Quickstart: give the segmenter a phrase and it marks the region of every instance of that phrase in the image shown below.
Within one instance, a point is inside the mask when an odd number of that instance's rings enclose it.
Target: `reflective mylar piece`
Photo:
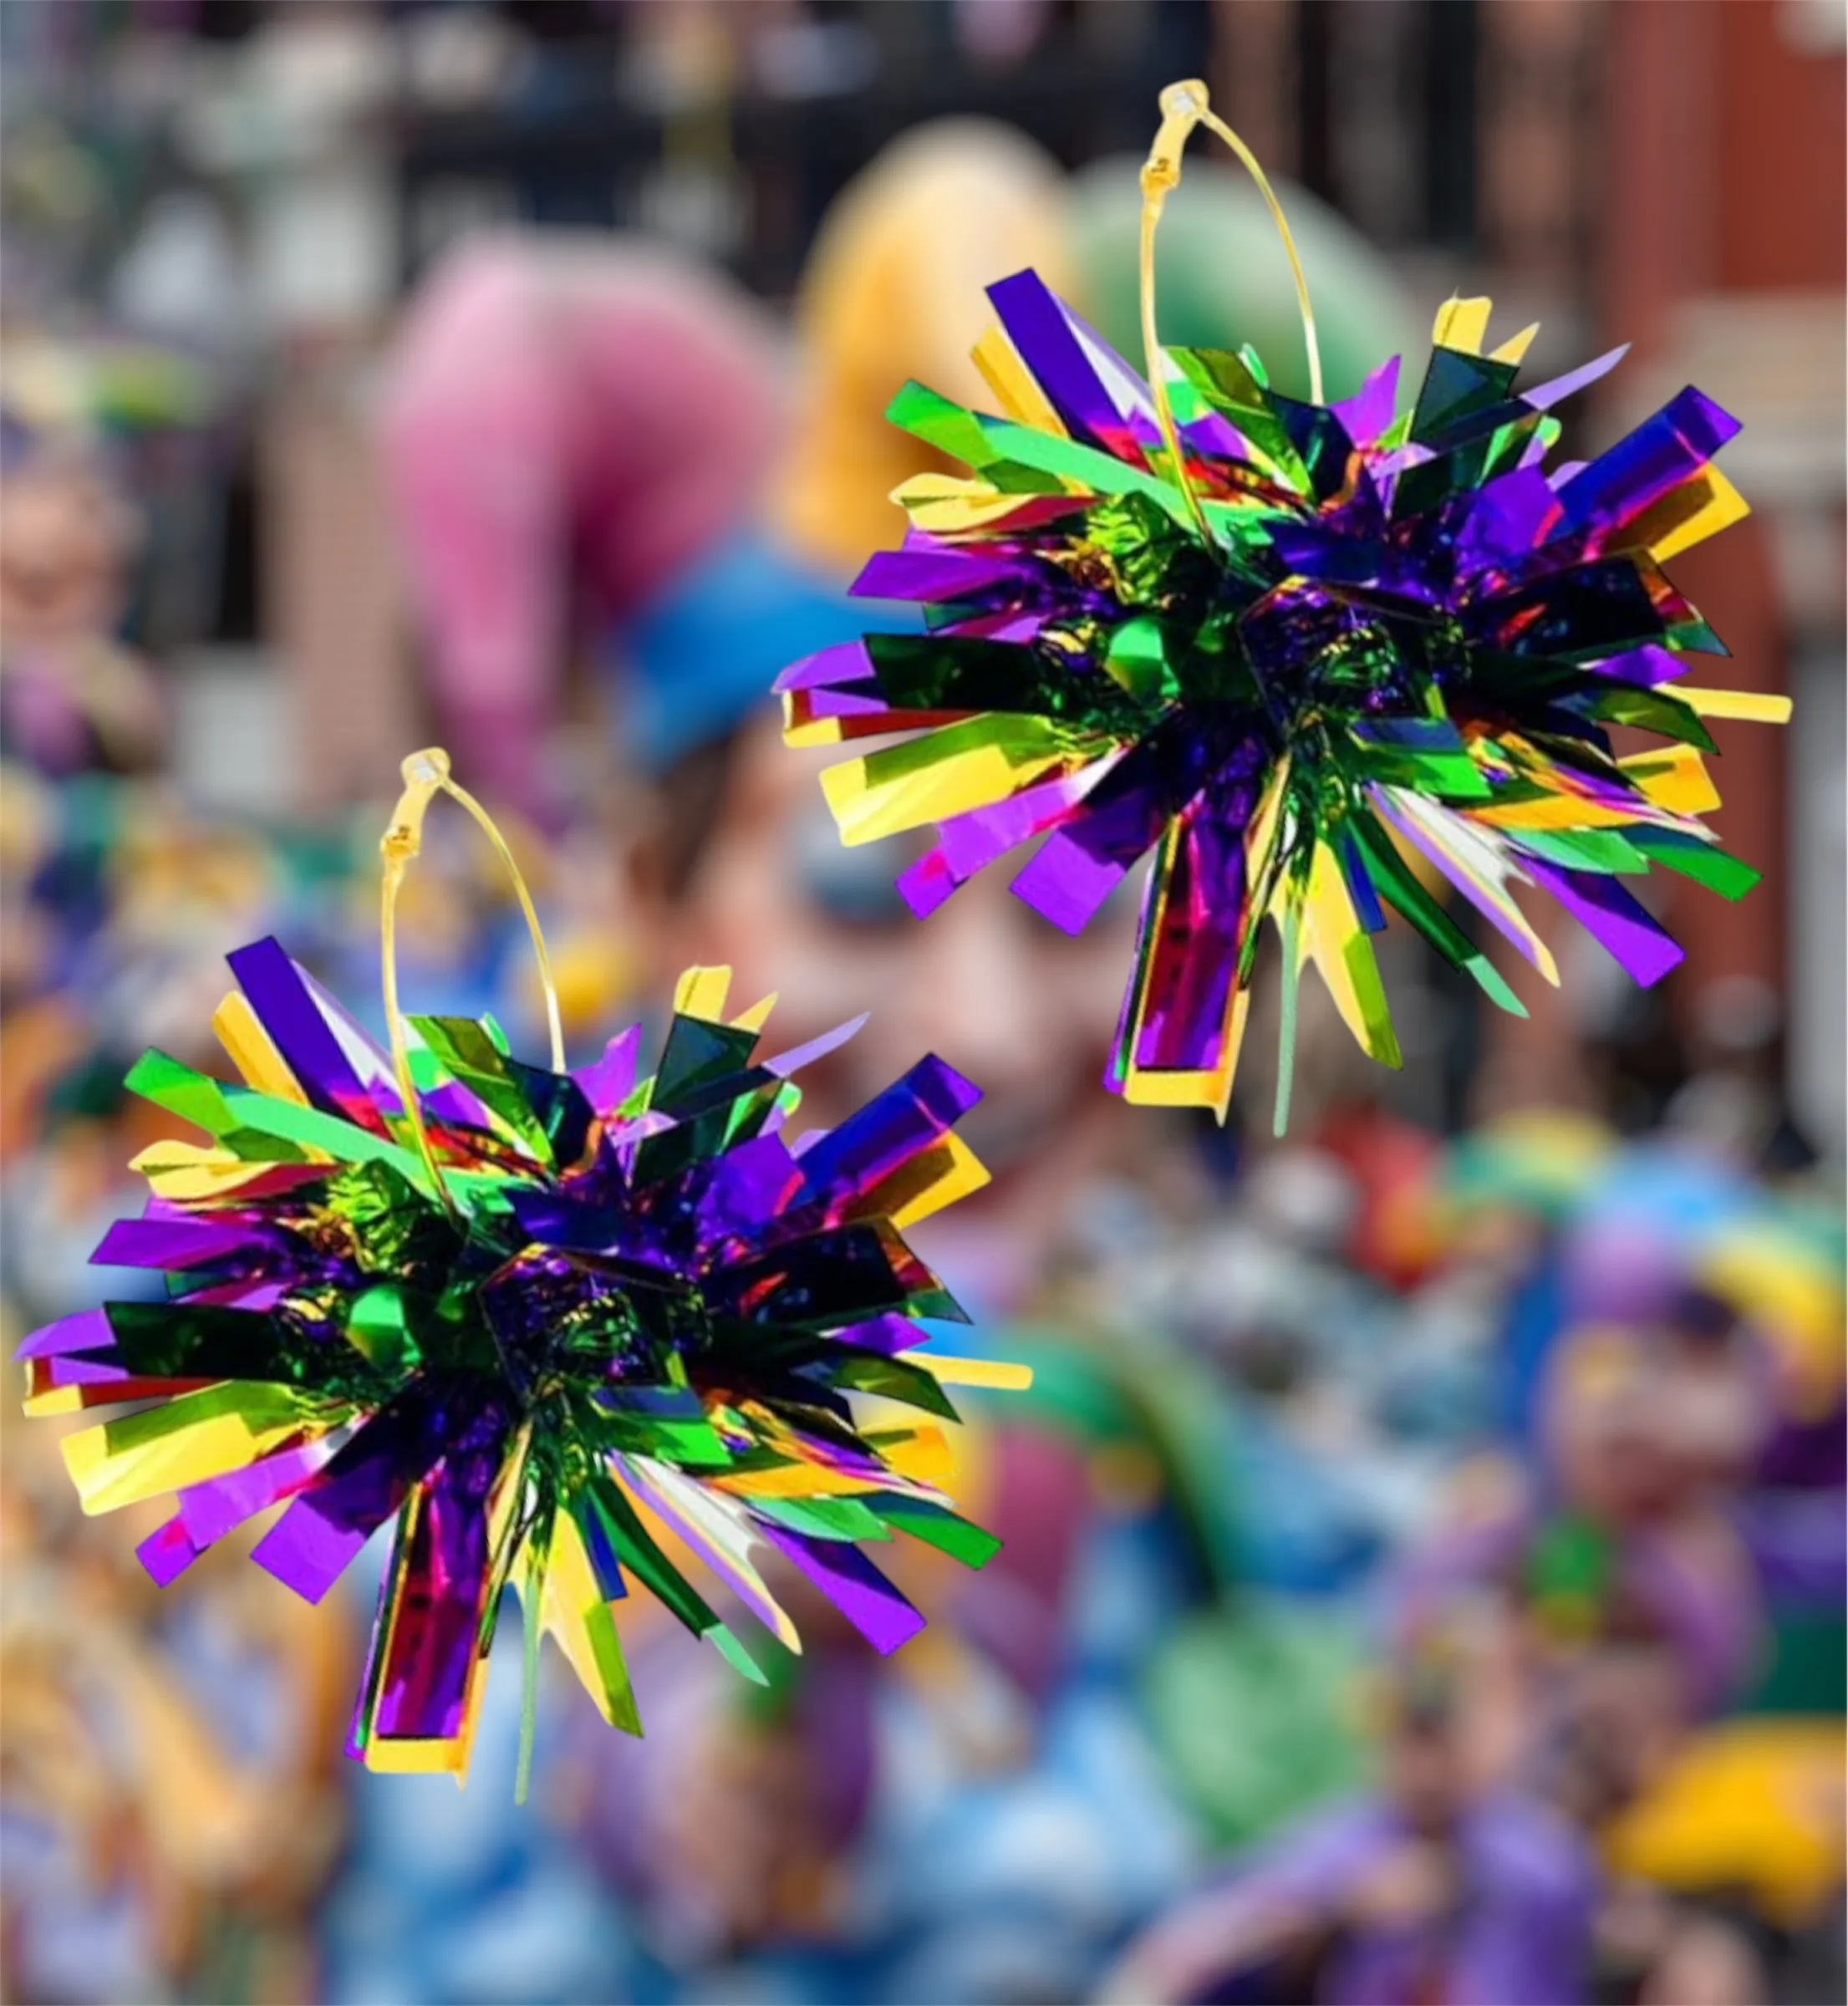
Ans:
[[[906,1641],[924,1620],[861,1549],[903,1531],[979,1567],[998,1544],[949,1505],[946,1384],[1023,1385],[1017,1369],[925,1352],[915,1318],[962,1315],[902,1230],[984,1184],[987,1174],[953,1131],[978,1091],[930,1056],[833,1131],[786,1140],[798,1068],[851,1036],[858,1024],[775,1058],[754,1056],[769,1004],[726,1020],[726,970],[689,971],[654,1076],[638,1077],[639,1032],[627,1031],[591,1066],[563,1076],[517,1062],[491,1021],[414,1017],[413,1073],[448,1205],[431,1187],[384,1051],[271,939],[230,957],[239,985],[214,1021],[243,1083],[221,1082],[150,1051],[129,1083],[211,1138],[156,1143],[136,1159],[153,1192],[142,1218],[115,1224],[94,1260],[165,1271],[169,1300],[111,1305],[46,1326],[22,1345],[32,1412],[142,1403],[68,1438],[67,1462],[89,1512],[176,1492],[176,1511],[139,1550],[149,1574],[165,1583],[253,1514],[285,1507],[254,1548],[257,1562],[309,1601],[319,1601],[375,1530],[396,1520],[349,1749],[375,1769],[465,1772],[502,1588],[513,1585],[526,1606],[529,1675],[542,1630],[552,1633],[610,1723],[639,1732],[612,1606],[639,1582],[748,1676],[761,1675],[685,1571],[694,1555],[792,1650],[800,1642],[752,1555],[780,1553],[883,1652]],[[854,1394],[895,1403],[874,1418],[856,1415]]]
[[[1388,1065],[1399,1057],[1372,944],[1392,906],[1505,1010],[1521,1006],[1413,868],[1439,873],[1550,981],[1557,970],[1509,888],[1537,885],[1583,924],[1639,982],[1658,980],[1681,953],[1620,881],[1656,863],[1738,899],[1757,873],[1723,851],[1699,817],[1718,801],[1702,764],[1711,715],[1781,721],[1786,699],[1673,686],[1688,654],[1724,652],[1661,565],[1747,512],[1712,456],[1738,425],[1692,387],[1591,463],[1544,464],[1560,430],[1550,408],[1612,367],[1621,349],[1542,385],[1515,387],[1531,328],[1484,354],[1489,302],[1453,299],[1437,317],[1433,352],[1412,411],[1396,417],[1397,358],[1345,400],[1306,404],[1271,391],[1253,352],[1163,351],[1193,507],[1176,480],[1147,383],[1027,271],[990,288],[1000,319],[975,351],[1000,415],[972,413],[913,383],[888,415],[970,471],[921,475],[898,491],[913,524],[901,548],[874,556],[854,589],[924,608],[925,634],[872,636],[800,660],[779,680],[792,744],[913,735],[826,772],[823,788],[848,843],[935,823],[936,843],[898,880],[914,911],[927,914],[975,872],[1030,838],[1046,839],[1013,882],[1019,896],[1064,930],[1079,931],[1140,858],[1155,855],[1107,1083],[1135,1102],[1227,1107],[1262,920],[1280,934],[1285,982],[1278,1125],[1285,1119],[1295,983],[1312,960],[1357,1041]],[[1621,723],[1664,737],[1667,750],[1620,756],[1609,731]]]

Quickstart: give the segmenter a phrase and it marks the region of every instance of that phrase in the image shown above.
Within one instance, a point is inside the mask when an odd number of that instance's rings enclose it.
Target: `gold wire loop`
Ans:
[[[424,819],[436,794],[445,794],[465,809],[481,828],[509,875],[532,939],[547,1016],[552,1071],[563,1074],[566,1066],[560,1008],[550,960],[535,906],[522,872],[497,825],[474,797],[452,780],[447,751],[435,746],[412,754],[401,763],[404,788],[381,842],[381,985],[389,1048],[396,1084],[424,1168],[435,1194],[453,1216],[458,1209],[440,1173],[410,1068],[406,1024],[400,1003],[395,950],[395,914],[398,899],[410,863],[420,854]]]
[[[1275,193],[1256,158],[1240,136],[1212,112],[1206,84],[1199,79],[1184,79],[1166,87],[1158,100],[1163,118],[1140,175],[1143,198],[1140,237],[1139,302],[1145,364],[1159,427],[1177,481],[1195,525],[1209,549],[1217,546],[1186,471],[1165,382],[1157,331],[1154,252],[1157,232],[1168,193],[1180,184],[1184,145],[1196,126],[1204,125],[1228,146],[1254,181],[1275,222],[1290,265],[1303,328],[1312,402],[1323,401],[1323,383],[1318,341],[1307,284],[1293,236]]]

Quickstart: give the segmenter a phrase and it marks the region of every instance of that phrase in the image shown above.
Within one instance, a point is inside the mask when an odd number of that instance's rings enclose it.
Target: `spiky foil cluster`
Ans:
[[[780,680],[791,743],[915,735],[828,771],[823,786],[848,843],[936,824],[936,842],[898,881],[920,915],[1011,847],[1044,836],[1013,889],[1056,925],[1076,933],[1145,853],[1155,858],[1107,1082],[1133,1101],[1226,1107],[1263,919],[1282,937],[1286,1028],[1300,968],[1312,960],[1359,1042],[1390,1065],[1398,1054],[1371,942],[1392,906],[1506,1009],[1517,1000],[1418,873],[1441,875],[1549,979],[1557,971],[1509,888],[1527,882],[1552,895],[1643,983],[1662,976],[1680,953],[1619,880],[1658,863],[1737,899],[1756,874],[1721,851],[1698,817],[1718,802],[1702,764],[1710,715],[1779,719],[1782,700],[1671,686],[1689,652],[1724,652],[1661,563],[1746,512],[1711,457],[1737,423],[1692,387],[1590,464],[1544,466],[1560,430],[1550,407],[1605,373],[1622,350],[1525,392],[1515,382],[1533,328],[1484,355],[1488,300],[1450,302],[1413,410],[1396,417],[1397,359],[1346,401],[1309,405],[1272,391],[1254,354],[1169,349],[1165,375],[1198,517],[1176,479],[1148,385],[1029,272],[990,289],[1000,320],[975,351],[1001,415],[976,415],[914,384],[891,406],[892,419],[971,471],[919,476],[898,492],[913,525],[901,549],[873,557],[854,589],[925,608],[924,634],[873,635],[797,662]],[[1670,741],[1665,750],[1620,756],[1609,736],[1615,725],[1640,726]]]
[[[682,1569],[694,1554],[792,1649],[799,1642],[751,1555],[781,1553],[882,1651],[904,1642],[923,1620],[859,1549],[902,1530],[979,1566],[997,1543],[948,1507],[944,1382],[1021,1383],[1011,1369],[920,1352],[916,1317],[961,1315],[900,1230],[985,1181],[952,1125],[979,1097],[950,1067],[929,1056],[834,1131],[786,1142],[797,1068],[844,1041],[856,1024],[781,1057],[753,1058],[768,1004],[726,1021],[725,970],[684,976],[657,1072],[639,1080],[634,1029],[590,1067],[563,1077],[512,1059],[491,1022],[417,1017],[416,1086],[448,1202],[432,1188],[384,1051],[271,939],[230,957],[240,985],[214,1020],[244,1083],[223,1083],[154,1052],[137,1063],[130,1085],[212,1138],[158,1143],[136,1159],[153,1192],[142,1218],[114,1225],[94,1260],[165,1271],[170,1297],[69,1316],[24,1342],[31,1408],[144,1403],[67,1438],[67,1463],[92,1513],[176,1491],[177,1510],[139,1550],[150,1573],[165,1582],[252,1514],[288,1501],[253,1550],[257,1562],[310,1601],[322,1597],[375,1530],[397,1521],[350,1747],[375,1769],[464,1771],[502,1587],[519,1589],[532,1643],[548,1627],[611,1723],[639,1731],[611,1607],[633,1577],[747,1673],[752,1662]],[[933,1418],[857,1418],[854,1394],[904,1403]]]

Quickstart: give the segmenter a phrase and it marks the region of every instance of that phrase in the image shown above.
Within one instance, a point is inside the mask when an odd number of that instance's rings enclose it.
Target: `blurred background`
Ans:
[[[162,1132],[118,1087],[143,1046],[201,1062],[226,951],[268,931],[376,1021],[376,847],[400,761],[436,739],[504,821],[545,913],[582,1059],[632,1017],[657,1016],[684,962],[776,990],[787,1041],[867,1008],[872,1026],[813,1085],[830,1120],[934,1047],[988,1090],[974,1139],[998,1175],[965,1220],[919,1235],[1031,1394],[988,1400],[966,1431],[960,1480],[1005,1550],[988,1571],[917,1579],[932,1628],[894,1659],[826,1637],[749,1689],[625,1605],[646,1741],[603,1729],[567,1675],[547,1685],[529,1808],[512,1803],[516,1667],[491,1688],[471,1785],[367,1775],[339,1755],[369,1578],[318,1611],[232,1554],[161,1594],[138,1573],[134,1528],[79,1516],[57,1450],[7,1402],[0,1470],[0,1987],[8,2000],[1819,2002],[1843,1996],[1844,51],[1843,0],[6,0],[0,7],[0,1323],[15,1337],[137,1281],[86,1265],[103,1222],[137,1202],[125,1159]],[[920,925],[896,905],[903,845],[848,853],[764,693],[788,659],[857,629],[843,588],[903,527],[884,496],[924,452],[882,424],[911,376],[976,400],[981,287],[1033,264],[1127,355],[1135,354],[1135,170],[1165,83],[1199,75],[1275,176],[1301,239],[1336,396],[1396,349],[1416,384],[1432,314],[1453,290],[1494,294],[1504,331],[1539,318],[1540,374],[1631,344],[1625,365],[1568,410],[1566,450],[1585,457],[1693,380],[1745,421],[1726,467],[1754,514],[1672,564],[1733,655],[1733,686],[1789,692],[1790,731],[1718,726],[1720,835],[1765,875],[1739,906],[1679,881],[1645,892],[1688,957],[1657,990],[1635,990],[1586,936],[1555,934],[1564,988],[1500,1018],[1416,943],[1387,936],[1405,1071],[1387,1074],[1306,998],[1295,1118],[1272,1143],[1265,1039],[1225,1128],[1129,1111],[1097,1088],[1130,919],[1109,912],[1082,944],[978,882]],[[1160,252],[1163,333],[1302,369],[1287,275],[1260,205],[1202,141]],[[435,825],[407,896],[405,982],[420,1008],[496,1012],[517,1047],[537,1031],[518,912],[466,832]]]

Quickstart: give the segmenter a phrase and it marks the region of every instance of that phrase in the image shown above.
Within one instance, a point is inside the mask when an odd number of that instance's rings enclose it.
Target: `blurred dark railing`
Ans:
[[[1161,85],[1209,68],[1215,11],[1204,0],[1107,0],[1057,8],[1040,44],[1021,63],[990,69],[970,58],[949,31],[949,8],[840,7],[821,11],[821,25],[842,38],[843,82],[783,96],[752,86],[667,109],[648,104],[619,83],[623,45],[613,37],[548,48],[545,64],[561,86],[488,113],[408,115],[398,133],[400,252],[406,283],[456,231],[485,221],[586,227],[664,227],[649,197],[657,169],[671,155],[702,163],[712,178],[715,201],[736,216],[736,227],[696,247],[716,253],[753,289],[774,298],[792,292],[813,232],[831,201],[897,132],[948,115],[1002,120],[1031,135],[1068,167],[1145,145]]]

